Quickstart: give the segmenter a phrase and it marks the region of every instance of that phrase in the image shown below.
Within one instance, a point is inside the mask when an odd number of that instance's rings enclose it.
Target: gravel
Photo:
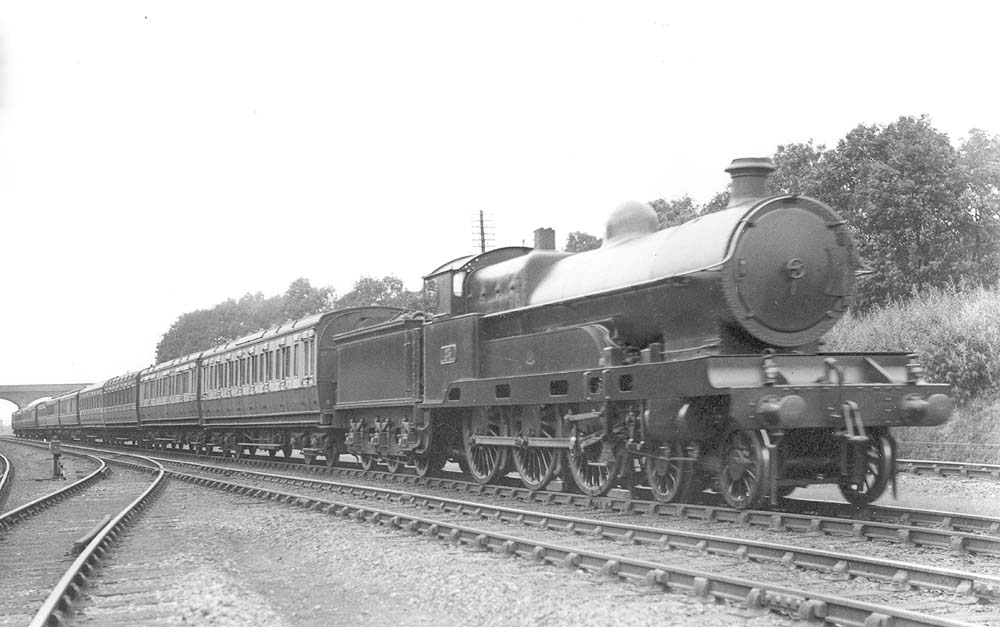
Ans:
[[[0,442],[0,450],[8,459],[14,468],[14,480],[6,502],[1,509],[5,513],[52,492],[87,475],[96,469],[96,463],[88,459],[66,454],[61,457],[66,481],[52,479],[52,456],[48,451],[31,446]]]
[[[631,584],[605,581],[597,576],[471,550],[315,512],[226,494],[174,482],[113,552],[88,590],[75,623],[88,624],[126,623],[121,610],[126,607],[128,619],[146,624],[225,625],[467,625],[626,625],[635,624],[732,626],[788,625],[791,620],[775,614],[753,613],[734,605],[702,603],[687,596],[647,591]]]

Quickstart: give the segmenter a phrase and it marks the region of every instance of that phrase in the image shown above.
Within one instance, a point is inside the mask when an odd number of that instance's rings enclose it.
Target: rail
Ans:
[[[471,515],[481,519],[533,526],[579,535],[727,556],[764,563],[780,563],[786,566],[819,571],[841,577],[860,576],[897,585],[903,582],[909,586],[994,601],[1000,599],[1000,577],[924,566],[896,561],[758,541],[730,538],[707,534],[531,511],[371,486],[365,486],[228,468],[172,460],[171,464],[195,466],[213,473],[224,473],[227,478],[241,477],[336,492],[354,497],[371,498],[443,512]]]
[[[13,483],[14,473],[14,468],[9,461],[7,457],[0,453],[0,464],[3,468],[3,472],[0,476],[0,512],[2,512]]]
[[[170,471],[171,476],[200,485],[206,485],[242,495],[299,506],[354,520],[374,522],[395,529],[481,550],[489,550],[503,555],[518,556],[544,563],[576,569],[581,568],[613,578],[630,580],[654,588],[686,593],[704,599],[723,599],[746,604],[748,608],[781,610],[804,620],[823,620],[842,625],[861,627],[885,626],[902,627],[967,627],[968,623],[922,614],[897,607],[877,605],[856,600],[691,569],[510,536],[466,526],[368,506],[333,501]]]
[[[95,531],[92,540],[86,545],[48,596],[30,623],[30,627],[62,625],[71,611],[72,602],[78,597],[87,579],[96,569],[100,561],[110,549],[111,545],[116,542],[126,527],[155,497],[164,486],[166,474],[164,468],[154,460],[140,456],[132,455],[156,466],[154,467],[127,462],[123,460],[111,460],[115,463],[154,473],[156,477],[146,490],[101,528]]]
[[[0,530],[9,528],[34,514],[50,507],[106,476],[109,469],[106,463],[99,458],[92,455],[81,455],[89,458],[98,463],[98,468],[91,473],[75,482],[47,495],[38,498],[15,509],[0,515]]]

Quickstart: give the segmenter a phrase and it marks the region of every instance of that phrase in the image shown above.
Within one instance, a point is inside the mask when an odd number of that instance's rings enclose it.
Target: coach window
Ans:
[[[312,359],[313,339],[305,340],[304,347],[304,375],[309,377],[312,373]]]

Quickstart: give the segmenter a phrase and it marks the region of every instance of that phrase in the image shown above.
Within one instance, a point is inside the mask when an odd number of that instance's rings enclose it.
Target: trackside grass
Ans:
[[[917,353],[927,371],[927,380],[950,383],[954,388],[960,405],[951,421],[942,427],[898,429],[896,434],[901,446],[900,456],[991,463],[1000,463],[1000,290],[983,288],[961,290],[953,288],[922,293],[905,302],[895,303],[863,314],[846,316],[827,336],[825,351],[904,351]]]

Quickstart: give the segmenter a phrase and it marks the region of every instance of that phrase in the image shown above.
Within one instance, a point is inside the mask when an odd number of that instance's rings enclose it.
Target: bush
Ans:
[[[927,372],[928,380],[951,384],[960,403],[965,403],[974,397],[1000,391],[1000,289],[978,288],[962,291],[955,287],[929,291],[915,296],[910,300],[876,308],[864,314],[847,316],[827,336],[825,350],[846,352],[901,351],[917,353]]]
[[[959,408],[948,422],[938,427],[906,427],[894,430],[899,446],[899,457],[904,458],[926,459],[993,464],[1000,464],[1000,393],[972,399]]]

